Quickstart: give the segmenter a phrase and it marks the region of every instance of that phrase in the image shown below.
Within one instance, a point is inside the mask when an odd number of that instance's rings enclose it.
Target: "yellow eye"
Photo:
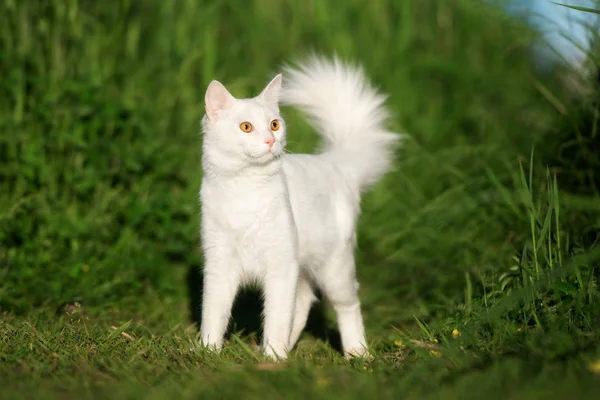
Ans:
[[[248,133],[252,131],[253,127],[251,123],[247,122],[244,122],[240,124],[240,128],[243,132]]]
[[[280,124],[278,120],[272,120],[270,124],[270,127],[272,131],[276,131],[279,130],[280,126]]]

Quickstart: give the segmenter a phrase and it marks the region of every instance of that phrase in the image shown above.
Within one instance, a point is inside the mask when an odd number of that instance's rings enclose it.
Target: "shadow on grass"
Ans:
[[[255,333],[260,344],[262,336],[262,314],[263,310],[261,294],[258,290],[248,289],[243,289],[238,294],[232,310],[232,316],[226,336],[229,338],[232,333],[241,331],[246,335]],[[329,343],[338,352],[342,353],[341,338],[338,330],[328,326],[325,310],[326,306],[320,293],[316,293],[319,299],[312,307],[304,332]],[[202,274],[196,266],[190,266],[187,275],[187,280],[190,316],[193,323],[199,328],[201,324],[201,318],[203,283]]]

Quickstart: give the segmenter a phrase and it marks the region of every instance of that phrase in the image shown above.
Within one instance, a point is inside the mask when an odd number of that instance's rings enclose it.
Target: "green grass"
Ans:
[[[599,251],[596,244],[600,221],[597,129],[600,97],[597,83],[589,83],[586,95],[575,95],[560,84],[561,67],[544,73],[535,70],[528,50],[539,34],[498,9],[473,0],[349,1],[145,1],[121,0],[103,4],[89,0],[39,1],[0,0],[0,311],[0,397],[5,398],[247,398],[482,398],[596,398],[600,392],[600,377],[593,372],[600,355]],[[214,78],[223,81],[236,97],[255,95],[284,62],[294,61],[313,50],[362,63],[369,76],[389,97],[393,128],[409,133],[393,171],[364,198],[359,230],[358,269],[366,328],[376,359],[347,362],[336,350],[335,320],[327,307],[317,307],[310,326],[288,363],[273,364],[254,351],[256,333],[246,315],[257,298],[243,297],[230,340],[220,356],[196,348],[197,276],[202,264],[198,243],[198,189],[201,177],[199,127],[206,85]],[[291,152],[315,150],[317,136],[296,111],[285,109]]]

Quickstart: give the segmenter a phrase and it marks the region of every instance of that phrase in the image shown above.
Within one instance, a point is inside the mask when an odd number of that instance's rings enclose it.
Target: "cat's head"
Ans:
[[[205,152],[209,151],[213,158],[220,158],[212,162],[229,162],[250,165],[265,165],[278,158],[283,154],[286,142],[286,128],[284,120],[280,116],[278,103],[282,80],[281,75],[277,75],[257,97],[246,99],[235,99],[219,81],[212,81],[208,87],[205,97],[206,114],[203,123],[205,138]]]

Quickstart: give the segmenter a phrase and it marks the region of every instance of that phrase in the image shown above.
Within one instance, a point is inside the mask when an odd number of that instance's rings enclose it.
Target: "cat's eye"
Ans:
[[[251,123],[247,122],[244,122],[240,124],[240,128],[243,132],[248,133],[252,131],[253,127]]]
[[[278,120],[272,120],[270,124],[270,128],[272,131],[276,131],[279,130],[280,126],[280,124]]]

